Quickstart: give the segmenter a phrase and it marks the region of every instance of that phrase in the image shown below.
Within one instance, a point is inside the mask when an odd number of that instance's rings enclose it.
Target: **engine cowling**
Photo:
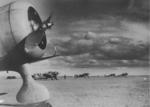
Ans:
[[[5,56],[10,53],[14,53],[13,57],[17,56],[18,61],[15,60],[17,59],[15,58],[11,58],[12,61],[14,59],[14,61],[23,64],[21,63],[25,63],[32,62],[32,59],[39,59],[44,55],[47,44],[47,38],[46,40],[45,30],[49,28],[53,25],[51,21],[50,23],[50,17],[45,21],[42,24],[42,21],[38,13],[33,5],[28,2],[23,1],[17,1],[4,6],[0,8],[0,25],[4,25],[2,26],[0,26],[1,31],[0,38],[0,52],[1,50],[0,57],[1,57]],[[25,62],[23,62],[19,61],[19,59],[23,59],[21,60]],[[11,57],[13,56],[11,55],[7,55]],[[29,59],[30,60],[25,60],[25,59]],[[19,46],[19,50],[18,48]]]

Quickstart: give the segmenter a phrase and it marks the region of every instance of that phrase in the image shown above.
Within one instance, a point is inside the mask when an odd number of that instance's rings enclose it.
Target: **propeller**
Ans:
[[[42,22],[37,18],[38,16],[37,12],[35,12],[32,10],[30,14],[32,15],[29,18],[33,32],[28,35],[25,40],[25,44],[24,49],[26,53],[27,53],[29,57],[31,57],[35,59],[36,58],[40,58],[45,52],[44,48],[45,50],[47,43],[47,41],[45,32],[47,29],[51,29],[54,24],[52,21],[51,23],[52,13],[50,15],[46,20]],[[35,17],[36,15],[36,19]]]
[[[43,20],[42,26],[42,28],[45,32],[46,29],[51,29],[54,24],[51,20],[53,15],[53,13],[51,12],[49,17],[44,21]]]

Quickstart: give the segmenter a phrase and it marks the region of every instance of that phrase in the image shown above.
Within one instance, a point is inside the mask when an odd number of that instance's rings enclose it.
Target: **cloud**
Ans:
[[[149,25],[147,24],[138,23],[132,22],[122,21],[121,23],[123,27],[124,32],[123,33],[122,35],[126,37],[128,37],[134,39],[136,41],[143,41],[148,43],[150,40],[150,34]]]
[[[135,11],[135,9],[138,10],[140,9],[144,11],[145,10],[149,10],[149,0],[141,0],[143,1],[139,0],[130,0],[128,7],[128,9],[131,9]]]
[[[59,64],[59,62],[63,65],[79,67],[84,67],[107,66],[148,66],[149,55],[150,39],[150,34],[148,22],[149,17],[147,12],[148,0],[112,0],[114,1],[106,0],[88,0],[88,3],[83,3],[87,1],[81,0],[64,0],[60,2],[58,0],[55,5],[56,14],[55,21],[55,25],[52,31],[51,36],[47,37],[51,40],[49,42],[56,46],[59,54],[62,55],[60,58],[56,59]]]
[[[68,34],[67,32],[62,35],[61,34],[56,38],[51,40],[50,42],[54,44],[57,48],[59,54],[63,56],[61,60],[71,66],[81,67],[98,66],[114,66],[118,65],[123,66],[121,65],[128,66],[138,66],[142,65],[143,66],[148,65],[149,49],[150,45],[149,42],[150,32],[147,24],[138,22],[128,21],[130,20],[121,19],[117,17],[109,17],[105,18],[106,16],[102,19],[98,20],[82,20],[73,22],[68,24],[64,29],[68,31]]]

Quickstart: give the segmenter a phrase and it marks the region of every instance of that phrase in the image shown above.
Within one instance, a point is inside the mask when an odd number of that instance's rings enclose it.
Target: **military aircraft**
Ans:
[[[44,56],[47,44],[47,41],[45,32],[47,29],[51,29],[53,25],[53,22],[51,22],[51,16],[48,17],[48,19],[42,22],[40,17],[34,6],[30,3],[25,1],[17,1],[8,4],[0,8],[0,71],[13,71],[18,72],[21,76],[23,80],[23,84],[18,93],[16,97],[17,101],[21,103],[28,103],[28,104],[40,102],[45,101],[49,99],[49,93],[46,87],[34,81],[31,76],[28,67],[29,64],[37,61],[44,60],[49,58],[56,57],[56,50],[55,46],[52,50],[53,50],[53,54],[48,56]]]

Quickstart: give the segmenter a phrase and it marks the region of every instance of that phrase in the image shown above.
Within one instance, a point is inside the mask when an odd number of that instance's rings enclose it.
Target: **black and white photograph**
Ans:
[[[0,0],[0,107],[150,107],[150,0]]]

